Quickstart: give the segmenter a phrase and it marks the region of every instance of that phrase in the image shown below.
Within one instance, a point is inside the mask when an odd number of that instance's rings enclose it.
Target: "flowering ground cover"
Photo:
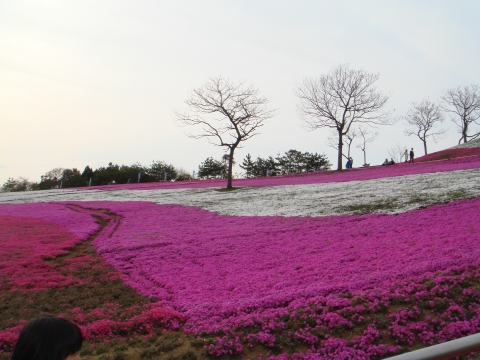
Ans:
[[[91,217],[82,213],[74,212],[64,206],[52,204],[37,203],[28,205],[5,205],[0,207],[0,289],[7,288],[15,291],[20,290],[37,291],[83,283],[80,279],[74,277],[69,274],[62,274],[56,271],[55,267],[45,260],[53,260],[57,257],[68,254],[68,250],[83,241],[98,228],[98,224],[92,221]],[[71,259],[72,265],[76,260]]]
[[[474,333],[480,331],[479,210],[480,206],[478,156],[455,162],[442,161],[440,167],[428,166],[426,172],[409,174],[409,169],[421,169],[421,165],[398,165],[407,175],[398,177],[396,170],[372,169],[386,177],[360,181],[358,172],[332,172],[331,177],[344,174],[349,180],[341,182],[244,188],[229,192],[201,188],[133,191],[63,191],[0,195],[0,201],[24,204],[0,204],[0,277],[0,351],[9,351],[24,321],[42,312],[65,316],[78,323],[88,340],[82,356],[88,359],[138,359],[142,358],[203,359],[212,357],[269,359],[376,359]],[[37,272],[39,281],[23,281],[24,275]],[[294,176],[291,181],[295,184],[302,176]],[[36,203],[47,199],[57,202]]]
[[[119,272],[124,280],[139,291],[156,298],[148,300],[132,293],[128,300],[117,300],[125,290],[110,268],[87,249],[51,265],[60,274],[77,277],[80,281],[71,283],[66,294],[59,289],[55,295],[62,299],[61,313],[80,324],[87,338],[107,341],[141,334],[153,338],[142,343],[148,350],[145,356],[155,358],[162,349],[188,342],[190,347],[185,354],[205,356],[260,353],[283,359],[294,353],[291,358],[378,358],[404,350],[466,335],[480,330],[477,251],[479,220],[465,215],[478,208],[479,198],[449,203],[398,215],[339,216],[319,218],[301,217],[228,217],[185,206],[145,203],[99,202],[68,204],[35,204],[0,206],[4,212],[15,213],[13,208],[24,209],[41,205],[75,210],[76,214],[84,214],[94,208],[110,211],[93,213],[104,219],[102,231],[94,241],[98,250]],[[63,228],[42,220],[4,215],[6,228],[23,226],[25,242],[56,243],[57,237],[42,236],[41,231],[55,227],[54,234],[74,226],[73,221]],[[40,288],[14,288],[5,282],[8,291],[1,291],[2,302],[18,308],[20,295],[28,291],[30,302],[24,305],[27,310],[38,303],[45,307],[45,292]],[[4,350],[8,350],[18,333],[22,320],[13,321],[3,320],[0,338]],[[104,303],[81,298],[79,303],[72,299],[80,294],[75,288],[97,299],[103,286],[112,297]],[[190,335],[179,342],[179,335],[157,335],[157,329],[179,329]],[[87,355],[103,349],[87,347]],[[129,339],[117,347],[128,349]],[[433,221],[443,226],[424,227]],[[63,234],[67,238],[79,239],[73,235]],[[96,269],[97,275],[90,274],[90,269]],[[24,263],[26,269],[36,265]],[[43,311],[55,312],[47,306]]]
[[[67,229],[72,234],[76,236],[76,240],[67,241],[64,245],[65,248],[72,247],[75,243],[87,238],[98,230],[99,226],[97,222],[93,221],[91,216],[87,213],[78,211],[61,204],[47,203],[31,203],[33,204],[0,205],[0,215],[8,215],[23,218],[23,217],[43,220]],[[52,256],[56,256],[54,253]]]
[[[459,148],[471,148],[480,147],[480,138],[476,138],[478,139],[471,140],[466,143],[461,143],[451,148],[454,148],[452,149]]]
[[[71,234],[64,228],[42,220],[29,218],[22,218],[11,216],[0,216],[0,260],[2,265],[0,269],[0,289],[8,288],[14,291],[21,290],[37,291],[57,287],[63,287],[81,283],[81,280],[71,276],[58,273],[46,260],[52,260],[58,256],[68,254],[67,248],[73,248],[81,239]]]
[[[121,281],[118,273],[107,264],[93,249],[89,244],[96,234],[91,234],[89,230],[108,227],[108,222],[104,213],[93,213],[94,217],[85,215],[88,211],[81,208],[58,204],[0,205],[0,270],[0,358],[7,358],[23,324],[29,319],[44,313],[67,317],[78,324],[88,341],[84,351],[98,354],[106,348],[101,346],[91,347],[92,342],[108,339],[120,334],[132,337],[141,336],[148,337],[150,344],[158,339],[157,331],[173,330],[178,329],[183,319],[182,315],[169,309],[163,308],[149,298],[141,296]],[[180,343],[179,333],[159,341],[160,346],[178,347]],[[33,216],[44,217],[48,213],[62,226]],[[75,232],[83,233],[83,237],[76,236]],[[131,346],[138,344],[137,340]],[[75,226],[77,220],[79,227]]]
[[[106,232],[95,240],[97,251],[103,256],[123,275],[126,282],[140,292],[161,299],[161,303],[187,314],[192,320],[219,315],[233,315],[252,309],[288,302],[300,297],[329,294],[333,291],[353,291],[372,285],[381,288],[397,279],[446,270],[459,265],[477,265],[480,253],[478,246],[480,227],[480,214],[471,213],[471,209],[480,209],[480,198],[435,206],[398,215],[335,216],[323,218],[299,217],[231,217],[219,215],[203,210],[175,205],[161,206],[149,203],[89,203],[84,206],[105,208],[119,215],[121,220],[113,234]]]
[[[359,181],[389,177],[428,173],[432,173],[448,171],[472,169],[480,167],[480,157],[478,156],[463,158],[453,158],[449,160],[434,162],[417,162],[414,164],[399,163],[393,166],[373,166],[365,168],[357,168],[341,171],[327,171],[296,175],[278,176],[248,179],[234,179],[233,185],[240,187],[246,186],[257,187],[322,183],[354,181]],[[197,188],[220,187],[226,186],[226,180],[217,179],[215,180],[201,180],[174,182],[144,183],[132,184],[122,184],[105,186],[87,187],[91,190],[111,190],[128,189],[132,190],[163,189]]]
[[[455,148],[447,149],[422,156],[416,159],[417,162],[434,161],[457,158],[475,156],[480,155],[480,147],[474,147],[470,148],[466,147],[462,148]]]
[[[480,196],[480,169],[470,169],[436,173],[431,173],[382,178],[363,181],[352,181],[340,183],[328,183],[278,186],[270,187],[249,187],[237,188],[233,191],[227,192],[214,188],[154,190],[78,191],[30,192],[28,200],[32,202],[45,201],[149,201],[161,204],[179,204],[201,208],[224,215],[257,216],[273,215],[290,216],[325,216],[337,214],[398,213],[459,199],[472,198]],[[17,197],[13,194],[3,198],[0,193],[0,201],[11,202],[27,201],[24,196]]]

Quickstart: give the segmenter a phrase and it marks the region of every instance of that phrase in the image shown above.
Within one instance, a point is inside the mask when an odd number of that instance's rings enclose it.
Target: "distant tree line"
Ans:
[[[192,175],[180,168],[175,167],[162,161],[155,161],[148,167],[136,163],[130,166],[124,165],[120,166],[111,162],[105,167],[94,169],[87,165],[81,173],[77,168],[55,168],[42,175],[40,182],[31,182],[21,177],[17,179],[10,178],[3,184],[1,191],[8,192],[35,190],[46,190],[50,189],[106,185],[111,184],[121,184],[141,182],[179,181],[192,180]],[[240,166],[245,172],[239,176],[244,176],[248,178],[256,177],[295,174],[318,171],[328,170],[331,166],[326,155],[293,150],[289,150],[283,155],[278,154],[275,158],[271,156],[264,158],[259,157],[253,162],[251,155],[247,155]],[[196,177],[200,179],[227,178],[229,163],[229,155],[225,154],[219,161],[210,156],[199,165]]]
[[[179,181],[193,179],[185,170],[176,168],[172,165],[161,161],[154,161],[149,167],[136,163],[130,166],[126,165],[118,165],[111,162],[105,167],[101,167],[95,170],[87,165],[81,173],[77,168],[66,169],[62,168],[55,168],[42,175],[40,182],[31,182],[21,177],[17,179],[10,178],[2,185],[2,190],[6,192],[33,190],[46,190],[56,188],[63,188],[93,186],[113,184],[123,184],[137,182]]]

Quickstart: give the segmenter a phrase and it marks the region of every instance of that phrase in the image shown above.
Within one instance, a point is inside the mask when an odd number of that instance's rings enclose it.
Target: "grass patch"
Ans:
[[[218,192],[229,192],[241,190],[250,190],[253,188],[249,187],[235,187],[229,188],[223,187],[225,188],[215,188],[214,190]]]
[[[338,207],[341,212],[349,212],[358,215],[363,215],[378,212],[392,211],[398,207],[398,197],[392,197],[384,199],[378,200],[370,203],[357,204]]]
[[[407,202],[409,204],[418,204],[423,207],[442,203],[450,203],[448,202],[469,198],[468,192],[464,189],[457,189],[459,190],[450,191],[444,194],[439,196],[435,196],[430,194],[411,194]]]
[[[407,204],[413,204],[418,203],[420,204],[429,203],[433,200],[432,195],[426,194],[412,194],[414,195],[410,195],[409,199],[407,202]]]
[[[458,189],[460,190],[451,191],[446,194],[446,196],[452,200],[456,200],[463,199],[468,197],[468,194],[466,190],[464,189]]]

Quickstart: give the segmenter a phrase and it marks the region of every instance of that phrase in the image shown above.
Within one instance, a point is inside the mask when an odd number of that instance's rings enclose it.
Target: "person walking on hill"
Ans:
[[[412,147],[409,154],[410,158],[409,163],[414,163],[414,152]]]
[[[408,154],[409,156],[407,149],[405,149],[405,151],[403,155],[404,155],[405,161],[403,162],[407,163],[408,161]]]

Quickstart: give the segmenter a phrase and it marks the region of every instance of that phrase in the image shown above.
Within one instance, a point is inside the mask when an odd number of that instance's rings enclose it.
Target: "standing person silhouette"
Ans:
[[[406,163],[408,160],[408,155],[409,155],[407,150],[406,148],[404,153],[403,153],[405,160],[404,162]]]
[[[414,163],[414,152],[412,147],[409,154],[410,158],[409,163]]]
[[[21,331],[12,355],[11,360],[80,360],[79,351],[82,345],[83,339],[82,333],[77,325],[65,319],[49,316],[42,316],[34,319],[25,325]]]

